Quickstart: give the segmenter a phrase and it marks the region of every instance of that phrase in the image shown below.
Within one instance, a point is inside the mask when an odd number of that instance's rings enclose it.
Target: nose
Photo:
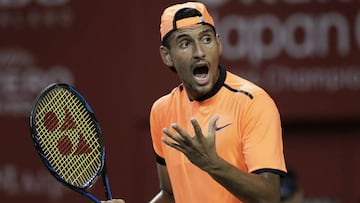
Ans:
[[[205,53],[201,44],[199,41],[197,41],[193,44],[195,44],[194,47],[194,58],[203,58],[205,57]]]

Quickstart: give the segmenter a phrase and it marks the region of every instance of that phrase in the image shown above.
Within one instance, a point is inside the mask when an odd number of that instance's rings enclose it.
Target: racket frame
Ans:
[[[33,106],[31,110],[29,119],[30,133],[35,146],[37,152],[39,156],[43,163],[49,171],[55,178],[57,180],[69,188],[77,192],[91,200],[96,203],[101,203],[101,201],[87,191],[89,189],[93,186],[99,177],[102,176],[102,180],[104,185],[105,194],[108,200],[111,200],[112,198],[109,181],[107,174],[105,163],[105,148],[103,140],[101,134],[101,130],[98,122],[93,111],[90,106],[85,99],[75,88],[68,84],[64,83],[52,83],[42,90],[41,93],[37,97]],[[39,102],[51,91],[56,88],[63,88],[68,90],[80,100],[85,107],[95,125],[96,130],[98,133],[98,138],[100,143],[101,151],[101,164],[99,169],[93,177],[88,183],[81,187],[77,187],[69,183],[62,178],[56,171],[46,157],[44,152],[41,147],[39,137],[35,126],[36,122],[35,120],[36,112]]]

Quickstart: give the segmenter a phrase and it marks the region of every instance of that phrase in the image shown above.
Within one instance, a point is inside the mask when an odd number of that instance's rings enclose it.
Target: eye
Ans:
[[[189,47],[190,43],[190,41],[188,40],[182,40],[179,44],[180,48],[185,48]]]
[[[209,36],[205,36],[202,38],[202,42],[206,44],[208,44],[212,42],[212,38]]]

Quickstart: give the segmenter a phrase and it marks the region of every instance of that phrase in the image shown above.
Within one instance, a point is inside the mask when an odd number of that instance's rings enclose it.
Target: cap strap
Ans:
[[[177,26],[173,29],[176,29],[188,26],[197,24],[205,22],[204,21],[204,20],[203,16],[193,16],[195,17],[190,17],[182,19],[179,20],[175,22],[175,26]]]

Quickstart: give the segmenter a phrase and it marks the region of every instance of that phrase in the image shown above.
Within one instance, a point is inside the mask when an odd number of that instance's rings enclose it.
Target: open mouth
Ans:
[[[208,74],[209,68],[206,66],[199,66],[201,67],[196,67],[193,71],[193,75],[198,78],[206,78]]]
[[[209,76],[209,68],[206,66],[198,66],[200,67],[196,67],[193,71],[193,75],[196,81],[200,84],[206,84],[208,82]]]

